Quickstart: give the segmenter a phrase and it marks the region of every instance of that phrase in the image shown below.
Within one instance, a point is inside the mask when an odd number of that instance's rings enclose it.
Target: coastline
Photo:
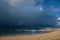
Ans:
[[[57,38],[60,38],[60,31],[58,30],[48,33],[44,34],[42,34],[30,35],[25,35],[19,36],[21,35],[11,36],[13,35],[8,36],[0,37],[0,40],[56,40],[56,39],[60,40],[60,39]]]

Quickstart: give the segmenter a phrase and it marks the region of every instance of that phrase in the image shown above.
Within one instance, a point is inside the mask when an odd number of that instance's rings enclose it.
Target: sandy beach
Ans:
[[[0,37],[0,40],[60,40],[60,31],[58,30],[59,31],[49,32],[51,33],[40,34],[28,35],[21,35],[23,36],[19,35],[13,36],[12,35],[8,36],[4,36]]]

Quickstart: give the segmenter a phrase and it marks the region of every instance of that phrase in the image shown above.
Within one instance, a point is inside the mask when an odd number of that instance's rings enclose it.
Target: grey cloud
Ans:
[[[2,13],[1,13],[3,16],[1,16],[0,18],[2,18],[1,20],[5,21],[4,23],[6,23],[7,20],[9,21],[7,23],[10,23],[10,24],[21,25],[23,24],[24,25],[24,24],[33,24],[34,25],[34,24],[40,24],[40,25],[50,25],[51,24],[51,25],[55,25],[56,18],[50,15],[49,13],[46,14],[45,11],[42,12],[41,11],[38,11],[37,6],[35,7],[33,6],[35,4],[35,1],[34,0],[24,0],[21,3],[19,2],[17,3],[17,5],[14,6],[14,5],[12,6],[12,5],[9,5],[11,2],[10,1],[7,1],[8,4],[5,3],[3,2],[1,6],[4,7],[2,8],[3,10],[2,10]],[[2,6],[2,5],[5,5],[5,6]],[[46,15],[49,15],[49,16],[46,16]],[[53,18],[55,18],[54,20]],[[51,22],[50,22],[51,19]],[[9,15],[7,16],[7,15]],[[3,0],[4,1],[4,0]],[[0,7],[1,8],[1,7]],[[3,11],[4,10],[4,11]],[[48,12],[48,11],[47,11]],[[4,18],[5,17],[5,18]],[[8,17],[8,18],[7,17]],[[3,19],[4,19],[4,20]],[[6,21],[5,20],[6,20]]]

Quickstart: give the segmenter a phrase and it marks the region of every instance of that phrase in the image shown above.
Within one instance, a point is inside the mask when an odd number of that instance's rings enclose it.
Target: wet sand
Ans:
[[[13,35],[6,36],[2,36],[1,35],[0,40],[60,40],[60,31],[58,29],[57,31],[49,32],[51,33],[40,34],[28,35],[19,35],[11,36]]]

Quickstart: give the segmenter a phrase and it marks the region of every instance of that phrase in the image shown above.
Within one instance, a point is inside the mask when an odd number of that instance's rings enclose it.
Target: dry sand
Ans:
[[[22,36],[18,35],[14,36],[10,36],[0,37],[0,40],[60,40],[60,31],[56,31],[52,32],[43,34],[39,34],[29,35],[24,35]]]

